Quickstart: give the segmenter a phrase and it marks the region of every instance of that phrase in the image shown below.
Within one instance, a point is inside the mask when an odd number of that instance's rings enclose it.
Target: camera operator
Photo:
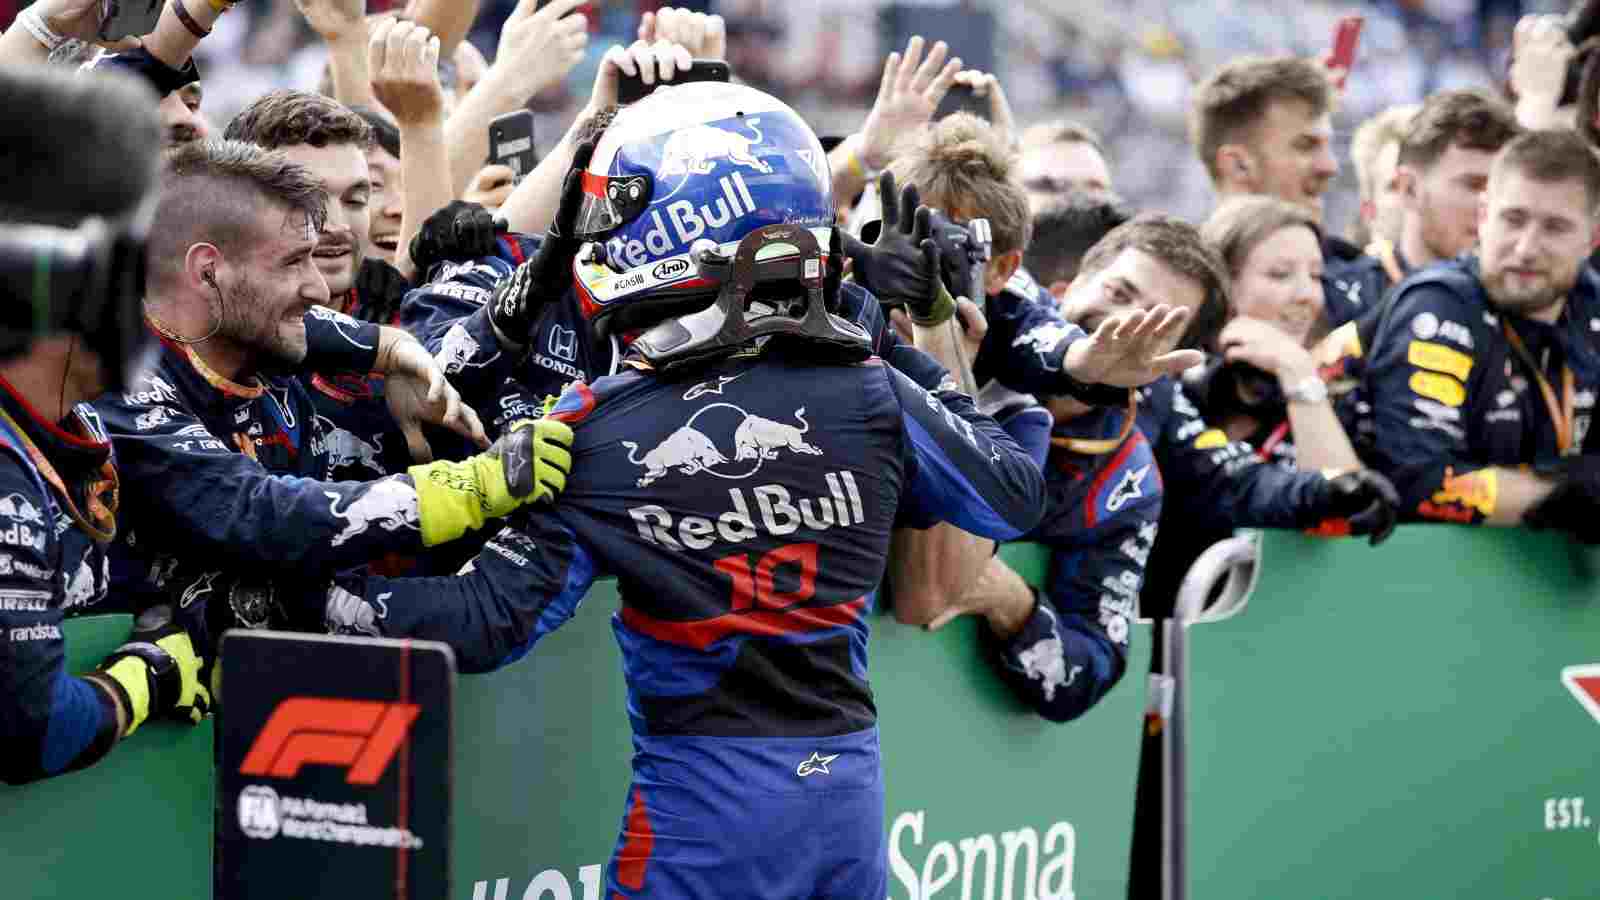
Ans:
[[[123,76],[73,75],[41,68],[0,70],[0,105],[5,153],[28,166],[5,181],[0,248],[5,310],[0,372],[0,779],[15,785],[91,765],[149,718],[170,716],[193,723],[205,715],[210,698],[198,675],[202,662],[186,634],[167,623],[141,621],[130,640],[87,675],[75,677],[65,671],[62,620],[69,611],[102,603],[108,591],[106,549],[116,532],[118,481],[109,441],[88,401],[102,391],[123,391],[126,370],[140,353],[145,337],[138,320],[145,243],[157,172],[158,124],[150,91]],[[38,191],[40,185],[73,185],[68,192]]]

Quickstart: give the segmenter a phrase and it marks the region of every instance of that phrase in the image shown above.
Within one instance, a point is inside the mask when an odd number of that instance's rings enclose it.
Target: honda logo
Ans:
[[[571,362],[576,360],[576,330],[564,328],[559,325],[552,325],[547,342],[549,353],[556,358]]]
[[[416,704],[305,697],[292,697],[279,704],[257,736],[239,769],[242,775],[295,778],[304,764],[319,764],[346,767],[346,782],[355,785],[376,785],[404,741],[422,709]]]

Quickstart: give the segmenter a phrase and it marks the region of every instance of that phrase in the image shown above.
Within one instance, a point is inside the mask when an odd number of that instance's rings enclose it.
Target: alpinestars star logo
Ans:
[[[810,758],[800,762],[796,770],[797,777],[805,777],[815,774],[831,774],[829,764],[838,758],[839,754],[834,754],[822,757],[818,752],[814,751]]]
[[[1596,721],[1600,723],[1600,663],[1565,667],[1562,671],[1561,676],[1562,681],[1578,702]]]

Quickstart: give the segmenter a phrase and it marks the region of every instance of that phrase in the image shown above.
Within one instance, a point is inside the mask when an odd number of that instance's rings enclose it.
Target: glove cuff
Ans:
[[[162,708],[161,704],[159,679],[142,655],[129,649],[132,645],[125,645],[111,655],[94,674],[109,685],[124,703],[128,719],[121,736],[130,736],[149,718],[153,711]],[[178,675],[175,663],[172,659],[153,645],[143,645],[166,657],[174,676]]]
[[[956,302],[940,278],[935,278],[937,292],[932,302],[926,310],[917,310],[913,304],[908,306],[912,320],[917,325],[928,327],[940,325],[952,319],[956,312]]]
[[[419,523],[424,545],[430,547],[453,541],[469,531],[480,529],[488,518],[509,514],[520,504],[508,491],[503,467],[499,459],[487,454],[479,454],[461,462],[441,461],[410,467],[408,471],[417,490]]]

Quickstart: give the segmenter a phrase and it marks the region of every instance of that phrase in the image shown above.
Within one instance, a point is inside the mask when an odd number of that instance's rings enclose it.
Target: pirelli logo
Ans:
[[[241,774],[289,779],[296,777],[303,765],[314,764],[346,767],[346,782],[355,785],[376,785],[405,740],[422,709],[418,704],[309,697],[293,697],[281,701],[255,739],[239,770]]]

